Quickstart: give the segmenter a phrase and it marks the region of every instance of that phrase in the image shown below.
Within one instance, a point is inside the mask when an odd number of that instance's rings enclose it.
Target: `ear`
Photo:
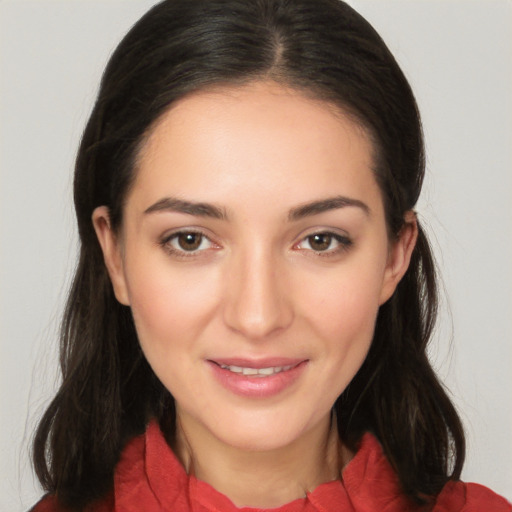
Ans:
[[[92,220],[95,231],[103,253],[104,259],[113,287],[116,298],[121,304],[130,305],[128,290],[124,270],[124,264],[121,244],[116,234],[112,229],[110,220],[109,209],[105,206],[100,206],[95,209],[92,216]]]
[[[385,303],[393,294],[398,284],[409,267],[411,256],[417,241],[418,233],[418,228],[415,211],[407,211],[404,217],[404,224],[399,233],[396,239],[392,241],[390,248],[381,291],[380,304]]]

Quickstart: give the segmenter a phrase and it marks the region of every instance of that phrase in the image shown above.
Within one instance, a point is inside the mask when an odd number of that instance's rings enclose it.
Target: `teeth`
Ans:
[[[271,367],[269,368],[263,368],[258,370],[258,373],[261,375],[271,375],[275,373],[277,373],[283,369],[281,367],[277,367],[273,368]]]
[[[221,364],[221,368],[228,370],[233,373],[242,374],[246,376],[264,377],[276,374],[285,371],[290,370],[294,365],[262,368],[248,368],[244,367],[232,366]]]

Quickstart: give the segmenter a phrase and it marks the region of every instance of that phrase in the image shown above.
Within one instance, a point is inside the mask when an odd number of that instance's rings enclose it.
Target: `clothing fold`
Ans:
[[[264,512],[367,512],[512,512],[512,505],[486,487],[476,484],[468,484],[458,481],[450,481],[438,496],[436,502],[427,506],[420,506],[411,501],[402,491],[397,476],[386,458],[378,441],[370,432],[362,437],[357,453],[343,470],[341,479],[322,484],[304,497],[273,509],[237,507],[228,498],[208,484],[187,473],[167,443],[157,423],[152,421],[144,434],[132,439],[125,448],[115,471],[113,494],[98,503],[90,505],[85,512]],[[49,496],[33,507],[32,512],[67,512],[57,506],[56,498]]]

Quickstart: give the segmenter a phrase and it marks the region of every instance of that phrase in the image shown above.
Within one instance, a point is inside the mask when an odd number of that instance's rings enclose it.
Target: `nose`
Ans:
[[[282,264],[279,264],[279,258],[271,255],[263,248],[259,250],[253,246],[251,250],[239,255],[231,260],[226,281],[228,290],[224,311],[224,320],[230,329],[237,331],[245,337],[252,340],[261,340],[287,328],[291,324],[294,315],[291,301],[288,295],[285,275]]]

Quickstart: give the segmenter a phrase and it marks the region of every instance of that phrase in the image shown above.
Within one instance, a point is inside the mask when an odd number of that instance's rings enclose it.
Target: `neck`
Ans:
[[[335,424],[328,416],[319,424],[288,445],[276,449],[263,451],[245,450],[223,443],[191,418],[184,418],[179,415],[175,450],[178,456],[189,474],[207,483],[226,496],[238,507],[274,508],[304,496],[319,485],[340,478],[341,469],[349,461],[349,454],[341,447]]]

